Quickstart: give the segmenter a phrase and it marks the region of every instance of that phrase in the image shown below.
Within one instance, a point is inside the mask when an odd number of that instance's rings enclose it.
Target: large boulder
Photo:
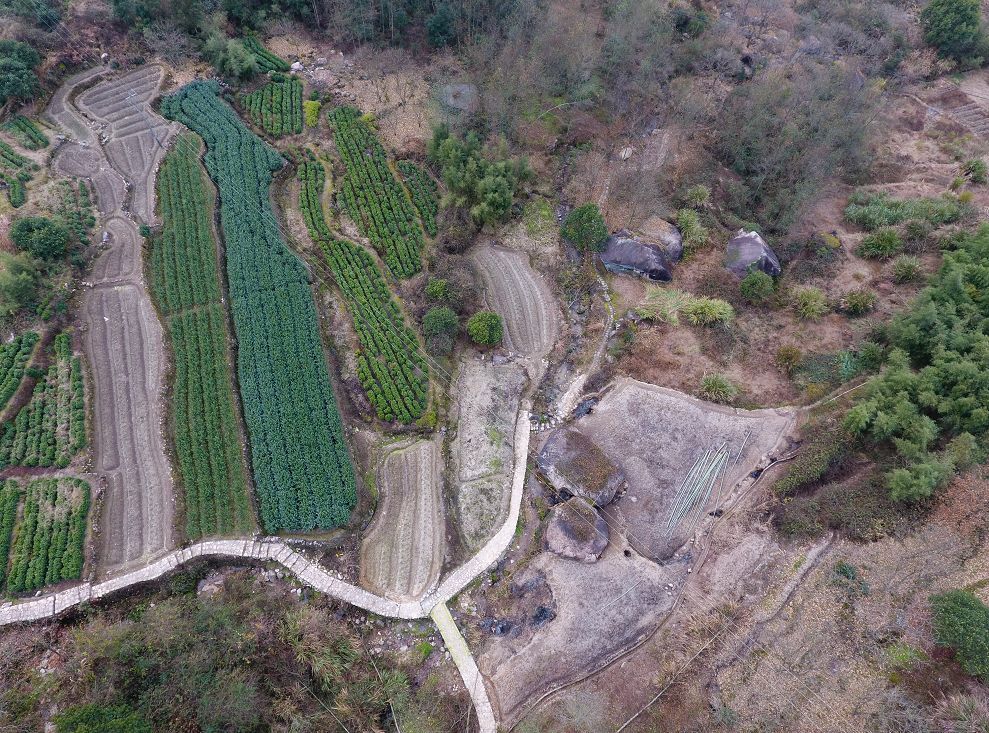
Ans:
[[[746,276],[752,269],[758,269],[774,277],[780,276],[781,270],[779,261],[773,250],[757,232],[741,229],[728,241],[726,255],[726,268],[740,278]]]
[[[671,262],[667,255],[665,246],[657,241],[650,241],[643,237],[635,235],[626,230],[621,230],[609,236],[603,250],[599,255],[603,265],[610,271],[615,273],[636,275],[654,281],[667,282],[672,279]],[[679,250],[682,254],[682,245]]]
[[[609,539],[608,524],[592,505],[580,497],[573,497],[566,501],[557,505],[552,509],[545,535],[546,548],[559,556],[587,563],[596,562],[607,547]]]
[[[537,457],[537,466],[558,493],[565,492],[582,498],[601,508],[611,502],[617,492],[626,487],[626,477],[623,471],[614,464],[593,441],[577,431],[569,429],[558,429],[551,434]]]
[[[676,264],[683,258],[683,244],[682,235],[675,225],[657,216],[652,216],[640,226],[641,240],[659,245],[662,249],[666,261],[671,264]]]

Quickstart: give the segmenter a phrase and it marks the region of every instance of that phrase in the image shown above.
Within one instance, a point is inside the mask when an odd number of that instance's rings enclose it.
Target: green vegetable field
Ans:
[[[34,332],[26,332],[17,336],[10,342],[0,346],[0,409],[6,406],[17,390],[21,383],[32,352],[39,338],[38,334]]]
[[[16,138],[21,145],[30,150],[39,150],[51,144],[48,138],[33,121],[21,115],[16,115],[3,125],[3,129]]]
[[[355,502],[355,477],[334,396],[318,328],[315,306],[305,266],[286,246],[270,205],[268,194],[273,172],[282,167],[283,158],[251,132],[220,97],[217,83],[193,82],[162,101],[162,113],[193,128],[206,142],[205,167],[218,188],[231,306],[237,342],[237,368],[244,415],[250,439],[251,456],[262,521],[267,532],[301,531],[338,526],[347,521]]]
[[[355,243],[334,237],[327,226],[321,206],[321,196],[325,183],[324,166],[307,149],[298,167],[298,175],[300,182],[300,207],[312,237],[321,247],[351,314],[361,348],[357,354],[359,380],[380,419],[408,423],[422,415],[428,404],[428,369],[422,356],[416,334],[407,325],[402,311],[390,292],[371,254]]]
[[[0,467],[10,465],[51,467],[65,467],[86,442],[84,392],[82,366],[79,358],[72,355],[68,333],[56,336],[53,346],[55,357],[45,376],[37,382],[29,402],[17,412],[16,417],[0,425]]]
[[[253,525],[245,466],[242,459],[232,380],[228,367],[227,317],[217,271],[217,252],[211,226],[214,204],[207,190],[198,156],[202,144],[194,134],[182,136],[164,159],[157,180],[159,212],[164,222],[161,234],[152,239],[149,256],[151,291],[166,323],[175,358],[171,417],[175,447],[185,499],[186,536],[193,540],[208,535],[251,532]]]
[[[330,124],[333,128],[335,144],[347,170],[340,194],[341,203],[362,232],[382,255],[391,272],[397,277],[404,278],[410,277],[421,270],[420,254],[423,244],[423,232],[418,221],[416,210],[402,186],[389,166],[386,154],[369,124],[361,118],[360,110],[350,107],[339,107],[329,113]]]
[[[13,593],[29,592],[50,584],[81,577],[84,560],[84,546],[90,502],[90,487],[85,481],[68,477],[32,479],[23,489],[17,480],[7,480],[0,487],[0,586]]]
[[[431,176],[423,169],[411,161],[398,161],[397,166],[410,193],[412,201],[419,214],[420,219],[427,234],[432,237],[436,237],[437,231],[436,218],[439,212],[438,186]]]
[[[257,60],[258,66],[262,71],[267,71],[284,72],[290,69],[289,63],[267,50],[257,37],[253,36],[246,36],[243,41],[246,48],[253,53]]]
[[[11,205],[17,208],[23,205],[26,201],[26,189],[25,185],[31,178],[31,170],[37,166],[14,150],[11,146],[0,140],[0,181],[6,184],[7,195]]]
[[[284,135],[301,133],[303,128],[303,86],[300,80],[293,77],[274,80],[242,98],[242,103],[249,113],[253,123],[272,136],[277,137]]]
[[[85,180],[81,179],[70,181],[64,179],[59,181],[59,191],[61,198],[59,213],[65,224],[81,244],[89,245],[89,235],[96,222],[93,212],[93,202],[89,184]]]

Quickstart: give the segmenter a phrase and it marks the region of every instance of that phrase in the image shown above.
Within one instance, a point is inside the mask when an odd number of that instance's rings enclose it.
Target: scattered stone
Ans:
[[[301,72],[304,68],[303,63],[296,61],[292,63],[290,68],[292,72]]]
[[[608,525],[591,504],[579,497],[575,496],[553,508],[545,534],[545,542],[548,550],[560,556],[588,563],[596,562],[607,547],[609,538]]]
[[[605,506],[613,500],[617,492],[627,488],[626,475],[589,438],[572,429],[559,429],[551,434],[537,458],[537,466],[558,492],[568,492],[572,495],[582,498],[598,506]]]
[[[631,158],[634,152],[634,150],[631,146],[627,146],[621,150],[619,156],[622,161],[625,161]]]

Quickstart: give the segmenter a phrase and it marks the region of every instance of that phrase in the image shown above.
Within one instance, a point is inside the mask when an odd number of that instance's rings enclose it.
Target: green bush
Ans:
[[[723,300],[705,297],[694,297],[679,310],[691,325],[708,326],[730,324],[734,317],[734,310],[730,304]]]
[[[979,65],[985,41],[981,15],[981,5],[979,0],[932,0],[921,13],[920,17],[924,32],[924,39],[926,43],[936,48],[941,55],[967,64]]]
[[[828,313],[829,308],[826,296],[821,290],[815,287],[809,286],[796,290],[793,295],[793,304],[800,318],[807,320],[816,320]]]
[[[94,704],[71,707],[54,718],[57,733],[152,733],[152,727],[140,714],[123,706],[106,706]]]
[[[777,350],[774,361],[779,370],[788,376],[792,375],[795,369],[801,361],[802,357],[802,353],[800,349],[793,345],[783,345]]]
[[[11,315],[23,308],[33,303],[36,297],[39,278],[39,273],[35,263],[28,255],[23,253],[16,255],[0,252],[0,315]]]
[[[921,273],[921,261],[916,257],[908,255],[900,255],[893,261],[892,272],[894,282],[899,283],[903,283],[914,282],[920,279]]]
[[[501,317],[496,313],[489,311],[481,311],[471,316],[467,323],[467,333],[476,344],[484,346],[493,346],[501,343],[503,336],[503,326]]]
[[[847,220],[869,231],[899,224],[912,219],[925,220],[935,228],[958,221],[964,212],[964,207],[957,197],[949,195],[936,198],[894,199],[885,194],[856,191],[850,198],[844,213]]]
[[[601,251],[608,236],[608,232],[606,224],[597,205],[592,202],[578,207],[571,211],[564,223],[560,234],[582,251]]]
[[[450,300],[451,295],[449,282],[445,279],[439,278],[430,278],[427,283],[425,289],[426,298],[431,301],[440,302],[445,302]]]
[[[710,201],[711,195],[711,191],[708,186],[701,184],[697,184],[687,189],[684,195],[684,201],[690,208],[698,209],[707,206]]]
[[[724,375],[716,374],[712,374],[704,377],[701,382],[700,393],[704,398],[713,402],[722,403],[731,403],[737,396],[739,391],[737,386]]]
[[[775,286],[773,278],[763,271],[757,269],[752,271],[740,282],[740,291],[742,296],[749,302],[753,304],[763,304],[769,301],[772,297],[775,291]]]
[[[459,321],[455,312],[450,308],[445,306],[430,308],[424,316],[422,322],[423,334],[427,339],[438,336],[443,336],[452,337],[456,334],[459,327]]]
[[[938,644],[952,649],[965,672],[980,679],[984,683],[989,683],[989,608],[970,591],[962,590],[956,590],[931,596],[931,603],[935,639]]]
[[[889,226],[877,230],[865,236],[859,246],[857,251],[860,256],[872,259],[888,259],[900,252],[903,248],[903,242],[898,232]]]
[[[49,261],[63,257],[66,253],[69,240],[69,232],[64,226],[46,217],[25,217],[15,221],[10,230],[11,238],[16,247],[36,258]]]
[[[873,291],[866,289],[860,289],[846,294],[842,299],[841,304],[841,309],[850,316],[857,317],[864,315],[874,309],[877,301],[877,296]]]
[[[989,180],[989,167],[982,159],[972,159],[964,163],[962,167],[963,174],[973,183],[981,185],[986,184]]]
[[[692,252],[705,245],[709,238],[709,232],[701,223],[697,212],[690,209],[680,209],[675,216],[676,225],[681,234],[684,249],[686,253]]]

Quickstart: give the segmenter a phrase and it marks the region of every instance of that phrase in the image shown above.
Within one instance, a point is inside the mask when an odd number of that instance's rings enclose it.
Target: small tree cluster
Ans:
[[[482,346],[494,346],[500,344],[503,338],[503,325],[501,317],[496,313],[489,311],[480,311],[472,316],[467,323],[467,333],[475,343]]]
[[[608,237],[608,230],[604,219],[597,205],[592,202],[578,207],[571,211],[564,223],[561,232],[562,236],[583,251],[601,251]]]

